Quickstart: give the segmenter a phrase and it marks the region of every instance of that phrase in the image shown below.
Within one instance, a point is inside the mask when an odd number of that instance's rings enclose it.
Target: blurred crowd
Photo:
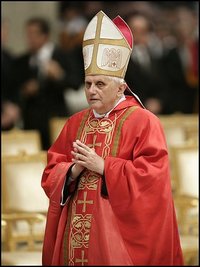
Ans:
[[[50,144],[49,135],[49,120],[53,117],[67,117],[72,113],[65,100],[65,93],[69,87],[76,91],[84,85],[84,73],[82,51],[82,40],[85,29],[91,19],[98,11],[102,10],[112,19],[119,14],[126,21],[133,33],[134,39],[134,45],[133,50],[125,79],[131,90],[139,96],[146,108],[155,114],[192,113],[198,113],[198,44],[199,40],[198,31],[198,1],[132,1],[128,2],[122,1],[111,2],[107,1],[58,1],[58,40],[51,41],[51,24],[43,17],[32,17],[26,21],[25,30],[27,45],[26,53],[16,56],[6,48],[9,23],[5,17],[1,23],[2,32],[1,39],[2,48],[1,52],[2,56],[2,107],[1,112],[2,130],[9,130],[16,126],[25,129],[36,129],[40,132],[44,149],[48,149]]]

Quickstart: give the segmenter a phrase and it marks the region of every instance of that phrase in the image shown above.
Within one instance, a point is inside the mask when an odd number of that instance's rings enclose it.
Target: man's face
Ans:
[[[85,81],[85,92],[88,103],[92,109],[93,108],[98,114],[103,114],[107,112],[113,108],[116,102],[119,98],[118,91],[119,93],[119,85],[108,77],[103,75],[97,75],[93,76],[86,76]]]
[[[147,45],[149,37],[150,32],[147,19],[141,16],[138,16],[130,18],[129,23],[129,25],[134,35],[134,40],[135,44],[140,44]]]
[[[33,25],[28,25],[26,29],[27,42],[30,50],[33,52],[35,52],[39,49],[47,42],[48,38],[47,34],[42,33],[38,25],[36,24],[31,24]]]

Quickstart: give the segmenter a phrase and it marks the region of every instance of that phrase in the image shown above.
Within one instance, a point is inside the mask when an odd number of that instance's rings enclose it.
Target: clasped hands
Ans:
[[[75,163],[72,168],[71,173],[72,177],[75,179],[82,171],[85,168],[103,175],[104,171],[104,159],[98,155],[96,153],[94,149],[89,147],[78,140],[77,139],[74,143],[73,141],[73,147],[74,149],[71,153],[73,157],[72,160],[73,163]]]

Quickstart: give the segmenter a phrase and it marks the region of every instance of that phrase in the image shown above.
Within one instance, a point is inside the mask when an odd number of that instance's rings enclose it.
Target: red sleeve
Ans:
[[[71,158],[69,154],[72,148],[67,141],[68,139],[68,128],[69,120],[68,120],[62,130],[59,136],[55,142],[48,151],[47,156],[47,165],[43,173],[42,178],[41,184],[47,196],[52,200],[60,203],[63,186],[66,180],[66,175],[70,167],[73,163],[71,162]]]

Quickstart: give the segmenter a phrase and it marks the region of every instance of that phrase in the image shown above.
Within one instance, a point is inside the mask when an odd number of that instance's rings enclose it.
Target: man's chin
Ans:
[[[102,112],[100,108],[98,107],[96,106],[98,105],[91,105],[90,103],[90,108],[92,109],[99,114],[103,113]]]
[[[90,101],[90,106],[91,108],[96,110],[97,109],[98,111],[99,107],[99,106],[97,102],[93,102],[91,103]]]

